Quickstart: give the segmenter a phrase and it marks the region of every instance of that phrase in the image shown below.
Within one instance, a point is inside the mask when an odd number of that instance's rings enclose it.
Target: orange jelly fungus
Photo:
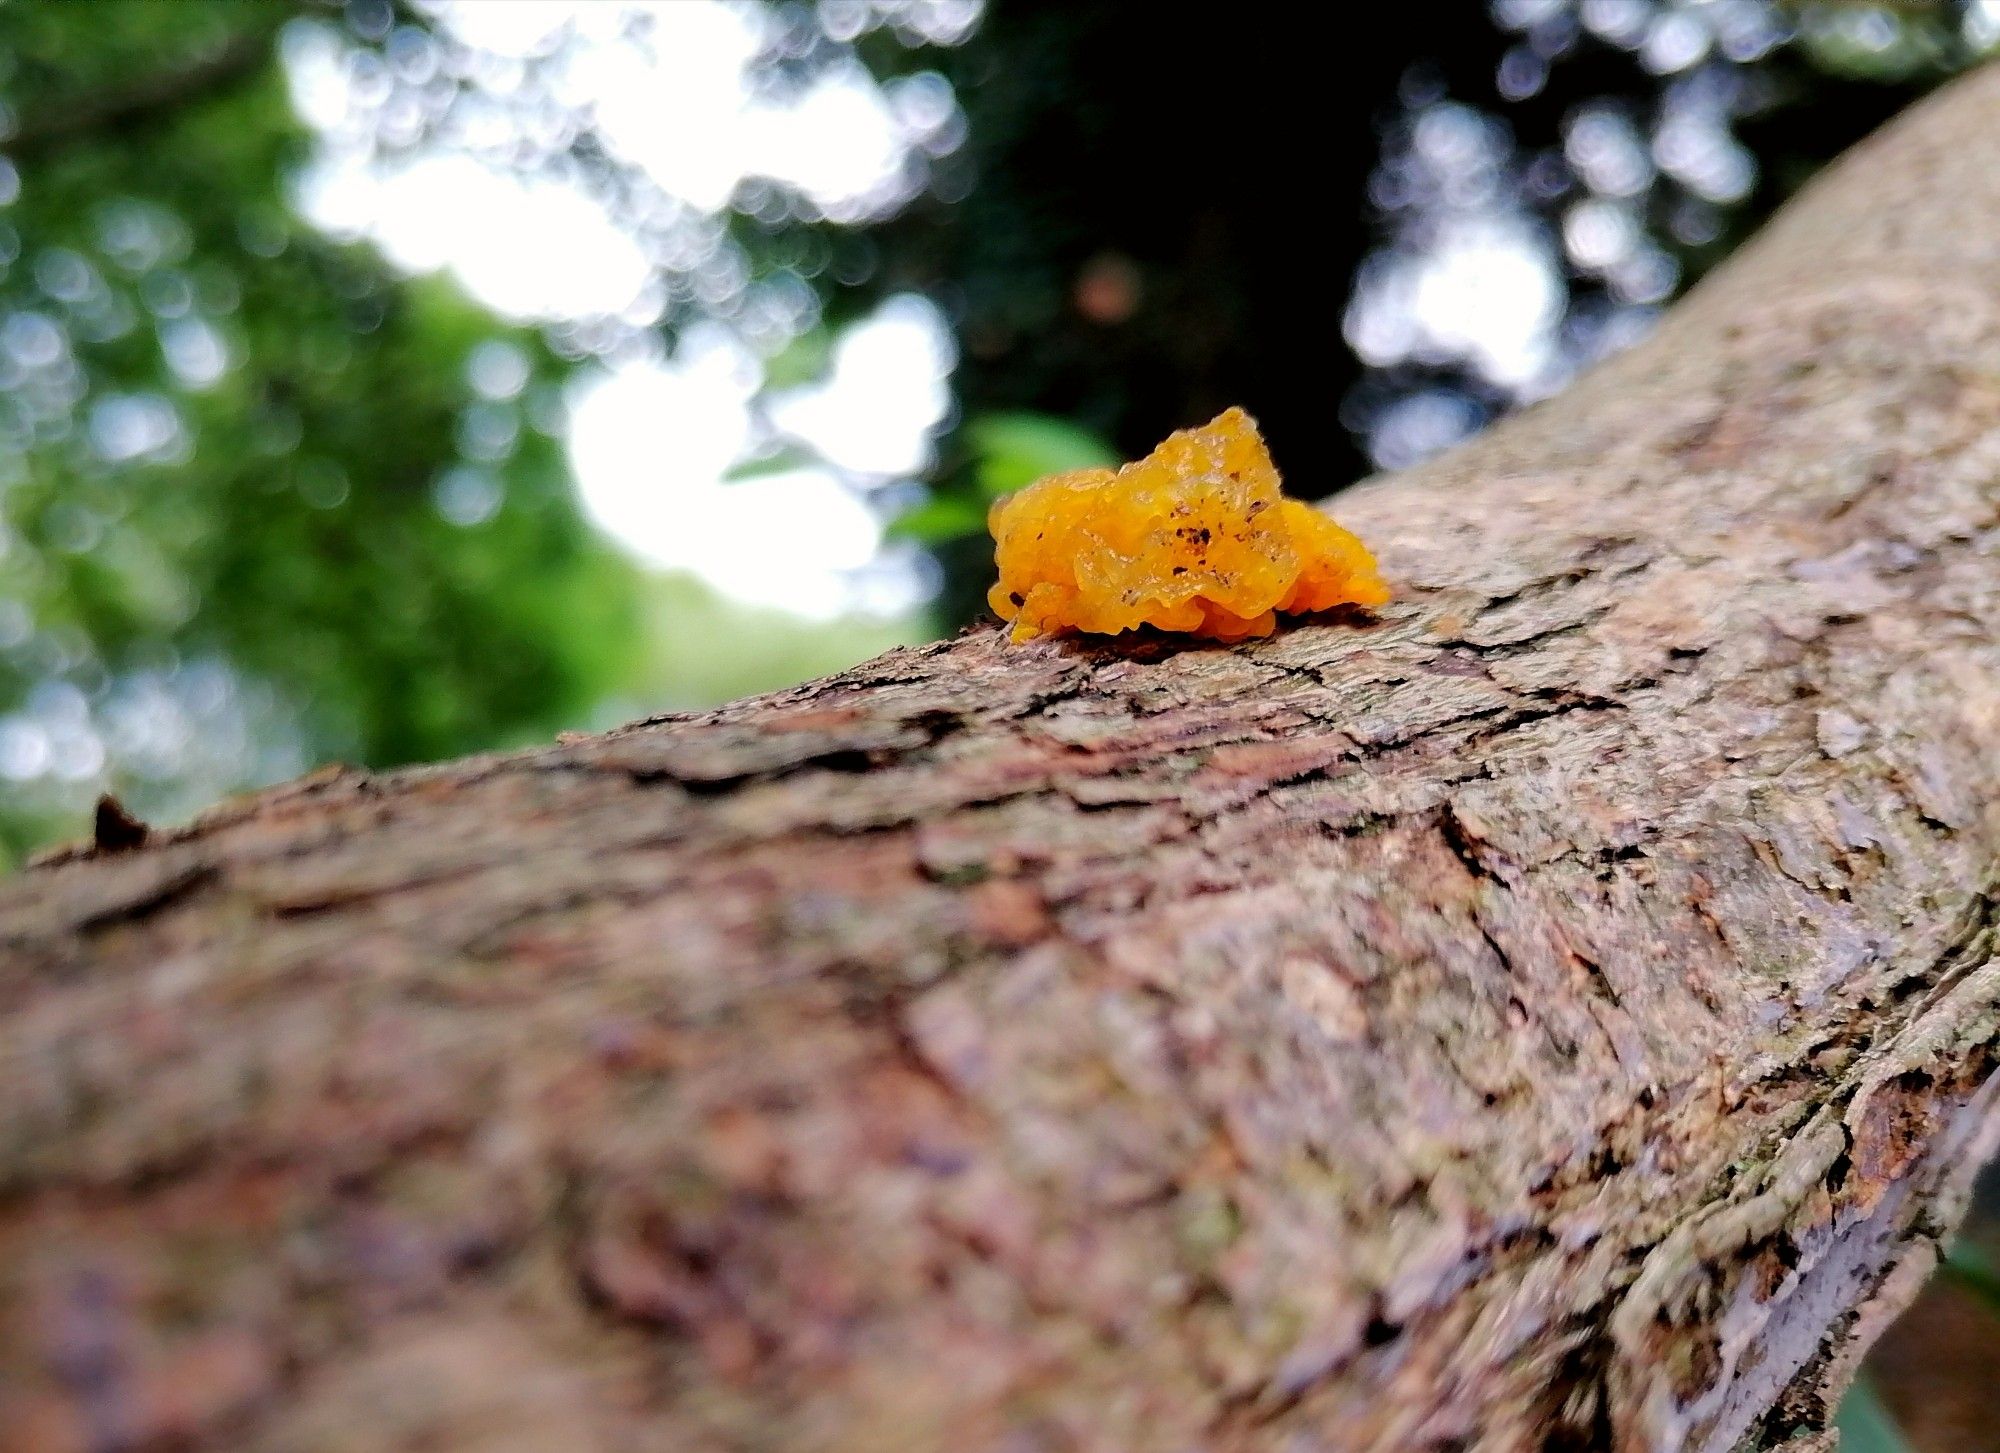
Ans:
[[[1000,579],[987,594],[993,610],[1013,623],[1012,638],[1019,642],[1066,628],[1106,635],[1145,626],[1232,641],[1273,631],[1277,614],[1321,611],[1340,604],[1378,606],[1390,597],[1371,554],[1354,535],[1304,503],[1282,497],[1278,474],[1252,418],[1233,407],[1206,425],[1174,433],[1144,459],[1114,470],[1086,469],[1054,475],[996,501],[989,515]]]

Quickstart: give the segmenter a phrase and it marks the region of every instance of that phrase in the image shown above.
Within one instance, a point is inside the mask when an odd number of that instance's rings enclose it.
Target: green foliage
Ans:
[[[976,535],[986,523],[986,509],[979,503],[960,494],[935,494],[900,514],[891,522],[890,531],[898,537],[934,545]]]
[[[498,323],[437,279],[399,280],[367,249],[330,243],[296,218],[286,199],[304,148],[273,53],[282,6],[205,3],[0,8],[6,106],[25,121],[7,150],[19,191],[0,219],[0,624],[0,720],[32,747],[36,706],[85,704],[91,720],[69,722],[111,753],[109,780],[143,812],[182,812],[214,792],[332,755],[384,766],[516,740],[573,720],[628,679],[642,626],[635,571],[594,537],[577,513],[557,440],[563,367],[536,335]],[[227,663],[220,688],[268,705],[257,731],[291,740],[191,777],[155,753],[121,757],[107,706],[139,674],[171,685],[200,663]],[[0,799],[0,846],[15,855],[77,818],[82,772]],[[505,386],[480,394],[468,370],[476,359],[498,362]]]
[[[1892,85],[1926,78],[1934,83],[1964,67],[1973,58],[1967,54],[1961,17],[1954,6],[1925,3],[1863,3],[1859,0],[1821,0],[1817,3],[1799,3],[1791,4],[1801,46],[1813,65],[1833,76]]]
[[[987,415],[973,420],[965,433],[975,461],[973,476],[978,489],[989,501],[1051,474],[1076,469],[1111,466],[1119,462],[1112,446],[1098,435],[1070,421],[1032,413],[1016,412]]]
[[[894,520],[892,531],[906,538],[936,545],[976,534],[985,526],[987,506],[994,500],[1049,475],[1076,469],[1113,466],[1120,462],[1114,448],[1098,434],[1075,423],[1048,415],[1013,410],[973,418],[962,432],[965,461],[934,488],[930,495]]]
[[[1843,1400],[1835,1422],[1840,1434],[1840,1453],[1911,1453],[1910,1446],[1901,1435],[1893,1419],[1874,1391],[1872,1385],[1864,1378],[1856,1382]]]
[[[1953,1247],[1942,1263],[1942,1270],[1946,1278],[1974,1296],[1993,1312],[2000,1313],[2000,1270],[1986,1252],[1977,1246],[1962,1241]]]
[[[606,721],[641,710],[696,709],[832,672],[891,648],[934,636],[929,620],[808,622],[783,612],[735,603],[691,576],[672,572],[648,581],[644,594],[651,615],[650,656],[642,676],[651,685],[642,701],[612,704]]]

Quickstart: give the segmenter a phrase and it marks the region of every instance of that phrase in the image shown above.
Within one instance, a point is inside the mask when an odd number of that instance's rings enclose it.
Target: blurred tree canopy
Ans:
[[[382,766],[523,740],[625,708],[694,703],[829,668],[894,640],[895,625],[820,630],[722,601],[691,579],[653,576],[585,522],[565,451],[566,390],[582,369],[723,336],[757,378],[740,475],[811,465],[833,473],[943,565],[942,622],[971,619],[986,576],[985,505],[1041,472],[1132,454],[1234,402],[1260,416],[1293,489],[1312,496],[1443,445],[1628,338],[1826,159],[2000,38],[2000,5],[1757,0],[1492,0],[1444,26],[1423,6],[1215,11],[1039,0],[735,0],[729,12],[754,39],[750,86],[780,110],[839,81],[866,89],[898,138],[884,173],[848,196],[753,171],[704,203],[665,183],[578,79],[609,45],[645,46],[696,0],[585,4],[520,54],[481,54],[444,0],[126,0],[0,6],[0,861],[77,827],[100,788],[164,818],[331,757]],[[331,133],[298,112],[286,49],[309,34],[347,74],[343,144],[372,161],[441,148],[578,189],[630,235],[650,272],[636,305],[603,318],[507,320],[439,272],[416,276],[305,221],[297,186]],[[843,328],[905,293],[930,297],[956,337],[955,399],[922,480],[845,467],[784,423],[784,395],[828,376]]]
[[[226,4],[12,5],[0,10],[7,140],[0,244],[0,709],[8,709],[0,765],[11,782],[0,837],[17,854],[76,811],[71,783],[107,780],[147,811],[183,811],[234,785],[340,755],[371,763],[410,761],[523,737],[575,719],[617,682],[632,654],[637,604],[632,570],[580,521],[553,432],[559,367],[537,334],[497,323],[438,278],[399,279],[367,248],[330,242],[299,220],[284,192],[306,140],[272,56],[284,6]]]
[[[136,0],[132,4],[0,6],[0,462],[0,864],[80,825],[97,790],[112,789],[145,815],[180,816],[230,789],[283,776],[329,758],[387,766],[528,739],[601,717],[609,700],[705,699],[793,680],[893,643],[887,629],[787,639],[787,621],[725,603],[690,580],[652,580],[583,521],[562,449],[563,385],[605,339],[510,324],[474,303],[445,274],[405,277],[366,244],[335,241],[303,220],[292,194],[315,140],[295,110],[280,52],[287,26],[333,27],[391,104],[405,90],[455,100],[480,60],[455,46],[456,75],[407,58],[454,48],[435,11],[398,5]],[[742,242],[751,281],[844,265],[826,219],[782,216],[750,193],[715,223]],[[772,343],[773,373],[823,363],[829,330],[873,301],[869,289],[831,287],[798,328]],[[563,137],[608,191],[639,186],[572,133]],[[688,290],[646,328],[669,333],[707,309]],[[694,621],[715,650],[651,626]],[[772,76],[806,62],[774,45]]]

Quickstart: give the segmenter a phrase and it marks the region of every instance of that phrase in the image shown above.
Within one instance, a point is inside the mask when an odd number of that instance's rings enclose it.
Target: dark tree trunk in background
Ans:
[[[1430,384],[1476,408],[1501,410],[1510,398],[1465,359],[1410,360],[1371,374],[1346,344],[1342,325],[1357,268],[1388,236],[1368,193],[1387,129],[1416,117],[1415,96],[1449,97],[1501,119],[1517,143],[1516,168],[1561,157],[1565,122],[1585,103],[1652,117],[1676,81],[1650,73],[1632,53],[1585,30],[1565,42],[1547,80],[1530,96],[1501,96],[1494,77],[1504,54],[1530,41],[1493,23],[1482,6],[1082,6],[1070,0],[1004,0],[991,6],[971,44],[930,57],[949,77],[970,124],[966,148],[945,163],[944,193],[870,232],[886,263],[879,285],[923,288],[949,307],[963,348],[953,387],[968,417],[1020,408],[1084,422],[1136,457],[1169,431],[1238,403],[1258,417],[1291,490],[1309,498],[1333,493],[1367,470],[1354,429],[1388,398]],[[1737,130],[1760,161],[1752,194],[1715,210],[1716,236],[1686,245],[1642,205],[1642,223],[1693,278],[1733,247],[1812,171],[1934,84],[1938,72],[1862,77],[1817,68],[1805,47],[1789,47],[1726,75],[1747,89]],[[981,616],[986,567],[982,540],[945,545],[945,619]],[[1605,303],[1603,280],[1571,267],[1565,282],[1583,313]],[[1575,187],[1563,198],[1538,197],[1528,210],[1557,232],[1563,208],[1588,193]],[[1565,270],[1561,247],[1551,244],[1550,266]]]
[[[1365,60],[1352,52],[1351,18],[1333,11],[1249,11],[1229,19],[1206,7],[1077,6],[1058,0],[1013,0],[993,8],[973,45],[941,56],[971,121],[974,185],[964,200],[887,225],[888,252],[956,306],[966,355],[957,380],[969,411],[1026,407],[1082,419],[1130,451],[1142,451],[1173,429],[1241,403],[1260,419],[1281,468],[1302,494],[1321,495],[1362,474],[1365,462],[1335,415],[1360,371],[1340,334],[1352,269],[1369,242],[1365,187],[1403,69],[1415,59],[1474,53],[1489,67],[1497,38],[1478,14],[1456,36],[1418,5],[1371,8]]]
[[[1377,623],[1314,624],[1241,649],[1005,643],[988,630],[717,713],[392,777],[324,776],[223,808],[187,831],[42,866],[0,899],[0,1449],[1171,1450],[1809,1447],[1861,1350],[1925,1275],[1991,1135],[2000,1002],[1994,947],[2000,779],[2000,72],[1986,71],[1857,153],[1635,352],[1438,463],[1343,498],[1404,593]]]

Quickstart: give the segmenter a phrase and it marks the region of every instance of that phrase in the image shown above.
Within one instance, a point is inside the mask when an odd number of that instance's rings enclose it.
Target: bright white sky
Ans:
[[[597,523],[648,563],[693,571],[735,598],[825,619],[863,605],[879,610],[907,607],[922,595],[921,578],[882,555],[882,527],[873,510],[827,471],[807,469],[725,483],[755,437],[750,407],[761,378],[754,357],[720,331],[695,330],[666,361],[635,359],[598,369],[579,382],[570,404],[569,451],[585,504]],[[657,0],[628,7],[602,0],[460,0],[439,7],[442,21],[468,42],[501,58],[541,55],[566,24],[583,40],[557,75],[562,100],[589,105],[606,145],[668,192],[703,212],[720,209],[744,176],[767,176],[797,187],[835,216],[862,216],[892,203],[909,137],[893,101],[860,69],[837,72],[785,105],[753,95],[746,68],[758,49],[760,12],[710,0]],[[337,31],[304,24],[289,32],[285,51],[296,106],[326,144],[299,197],[307,217],[333,234],[370,238],[397,267],[414,273],[448,268],[475,298],[515,320],[545,322],[613,317],[640,325],[659,315],[651,261],[643,247],[582,189],[557,180],[520,178],[456,147],[433,147],[393,166],[372,158],[357,131],[357,110]],[[771,401],[770,420],[846,469],[888,479],[913,475],[927,464],[932,434],[949,407],[950,333],[930,303],[904,295],[844,332],[825,383]],[[620,38],[627,12],[651,11],[653,42],[645,47]],[[508,85],[504,60],[492,84]],[[961,5],[968,27],[977,5]]]

